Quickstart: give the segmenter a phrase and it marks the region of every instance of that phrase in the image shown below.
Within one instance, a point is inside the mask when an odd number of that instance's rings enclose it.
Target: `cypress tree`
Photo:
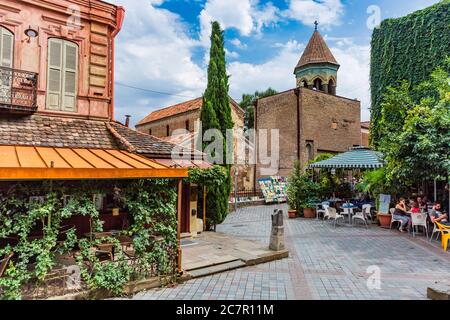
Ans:
[[[228,77],[226,70],[225,52],[224,45],[224,35],[218,22],[213,22],[212,27],[210,57],[208,69],[208,82],[203,99],[203,106],[201,114],[203,136],[206,130],[214,128],[220,130],[223,136],[224,147],[223,148],[223,158],[225,163],[227,149],[226,136],[226,130],[233,128],[228,90],[229,90]],[[225,183],[219,186],[212,188],[208,191],[207,202],[207,219],[209,226],[222,223],[227,215],[229,210],[228,203],[231,190],[231,181],[230,164],[222,164],[226,170],[227,178]],[[206,148],[204,143],[203,148]]]

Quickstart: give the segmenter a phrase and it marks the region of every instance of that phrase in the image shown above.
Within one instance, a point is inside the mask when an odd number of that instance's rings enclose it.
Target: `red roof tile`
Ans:
[[[177,115],[183,113],[200,109],[203,105],[203,98],[201,97],[195,99],[184,102],[171,106],[161,109],[154,111],[138,122],[136,126],[138,127],[142,125],[163,119]],[[243,115],[246,113],[242,108],[240,108],[239,104],[230,97],[229,99],[231,106],[233,106],[235,110]]]
[[[309,64],[322,63],[329,63],[339,65],[323,38],[318,31],[315,31],[310,40],[302,56],[297,65],[296,69]]]
[[[201,108],[203,104],[203,98],[201,97],[188,101],[184,102],[171,106],[161,109],[154,111],[147,116],[145,118],[138,122],[137,126],[147,123],[162,119],[186,112],[196,110]]]

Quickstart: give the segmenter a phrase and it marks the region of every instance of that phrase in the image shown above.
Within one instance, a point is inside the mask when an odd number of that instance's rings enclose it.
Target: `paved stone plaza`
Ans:
[[[286,244],[290,252],[289,258],[252,267],[248,267],[189,281],[174,288],[157,289],[138,294],[132,299],[228,299],[253,299],[257,300],[296,299],[389,299],[426,299],[426,288],[437,280],[449,278],[450,272],[450,253],[444,253],[437,242],[429,243],[422,234],[415,237],[392,230],[382,229],[373,224],[368,229],[361,227],[338,226],[335,230],[328,222],[302,219],[288,220],[286,213],[287,206],[267,206],[244,208],[235,213],[231,213],[223,224],[218,227],[218,231],[226,233],[232,236],[261,242],[268,245],[271,225],[271,215],[276,207],[285,210]],[[375,274],[373,270],[380,270],[380,289],[370,288],[367,283]],[[377,287],[377,281],[370,281],[371,287]]]

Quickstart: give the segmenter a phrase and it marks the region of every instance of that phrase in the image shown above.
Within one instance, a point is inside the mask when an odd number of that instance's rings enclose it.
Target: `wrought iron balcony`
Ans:
[[[37,92],[38,74],[36,73],[4,67],[0,67],[0,110],[6,110],[15,113],[29,113],[37,110]]]

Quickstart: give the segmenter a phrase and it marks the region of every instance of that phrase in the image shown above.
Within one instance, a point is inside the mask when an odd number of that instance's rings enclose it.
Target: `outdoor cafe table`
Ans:
[[[353,204],[345,203],[340,207],[343,209],[350,209],[348,214],[349,216],[349,225],[352,225],[352,217],[354,214],[354,210],[359,208],[359,207]]]

